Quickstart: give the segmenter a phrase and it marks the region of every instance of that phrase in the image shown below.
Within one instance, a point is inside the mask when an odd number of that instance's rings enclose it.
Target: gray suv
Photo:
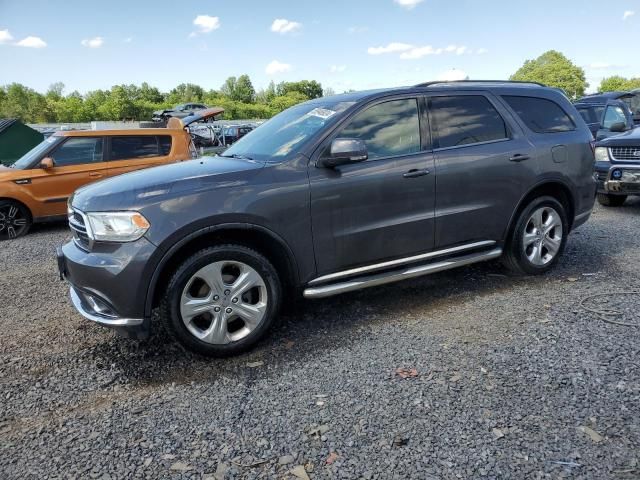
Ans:
[[[225,356],[247,350],[271,329],[281,305],[301,293],[311,300],[501,257],[513,271],[537,275],[548,271],[562,254],[569,233],[589,218],[595,198],[594,155],[590,131],[572,104],[558,91],[535,84],[488,82],[428,83],[412,87],[361,92],[317,99],[289,108],[244,137],[221,156],[198,159],[120,176],[79,189],[69,202],[69,220],[74,239],[57,250],[60,273],[70,283],[72,304],[88,319],[139,339],[148,336],[152,313],[156,308],[167,329],[186,347],[206,355]]]

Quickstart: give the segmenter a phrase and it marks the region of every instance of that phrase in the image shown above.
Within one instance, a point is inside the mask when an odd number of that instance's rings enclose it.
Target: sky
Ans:
[[[593,0],[539,0],[526,2],[510,0],[261,0],[135,0],[83,1],[0,0],[0,85],[19,82],[44,93],[53,82],[64,82],[67,92],[110,88],[114,84],[147,82],[166,92],[180,83],[196,83],[207,89],[219,89],[227,77],[249,74],[257,90],[275,82],[314,79],[337,92],[409,85],[429,80],[469,76],[473,79],[506,79],[528,59],[532,59],[550,49],[559,50],[584,69],[593,91],[604,76],[640,76],[640,57],[636,40],[640,31],[640,0],[609,0],[606,4]]]

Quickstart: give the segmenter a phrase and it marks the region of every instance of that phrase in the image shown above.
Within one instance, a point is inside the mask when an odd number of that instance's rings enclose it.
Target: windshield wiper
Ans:
[[[249,160],[253,160],[253,158],[245,155],[239,154],[233,154],[229,155],[219,155],[220,157],[229,158],[240,159]]]

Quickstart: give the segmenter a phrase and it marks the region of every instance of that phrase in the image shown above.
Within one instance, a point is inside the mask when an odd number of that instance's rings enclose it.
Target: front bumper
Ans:
[[[79,313],[87,319],[106,327],[114,329],[125,336],[141,339],[148,337],[150,321],[144,314],[147,286],[144,281],[144,268],[156,247],[143,237],[139,241],[129,243],[96,245],[90,253],[71,241],[57,249],[57,259],[60,276],[70,284],[70,292],[71,302]]]
[[[640,165],[618,164],[613,164],[608,169],[605,176],[600,173],[602,180],[599,184],[598,192],[615,195],[640,195]]]

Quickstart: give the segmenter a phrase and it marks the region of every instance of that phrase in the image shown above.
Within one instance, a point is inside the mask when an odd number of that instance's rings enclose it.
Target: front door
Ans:
[[[47,155],[53,160],[54,166],[48,169],[35,168],[29,171],[30,184],[25,186],[39,205],[38,211],[34,212],[34,216],[41,217],[62,215],[66,214],[66,202],[70,195],[77,189],[89,183],[107,177],[107,163],[103,161],[103,138],[99,137],[77,136],[79,137],[69,137]]]
[[[333,169],[317,168],[313,158],[309,167],[311,190],[311,211],[316,262],[319,275],[430,251],[433,246],[433,226],[435,178],[432,172],[434,161],[430,146],[421,132],[428,132],[421,98],[408,97],[382,101],[365,107],[358,112],[319,149],[316,156],[325,155],[333,138],[357,138],[364,141],[368,150],[368,160],[354,164],[340,166]]]

